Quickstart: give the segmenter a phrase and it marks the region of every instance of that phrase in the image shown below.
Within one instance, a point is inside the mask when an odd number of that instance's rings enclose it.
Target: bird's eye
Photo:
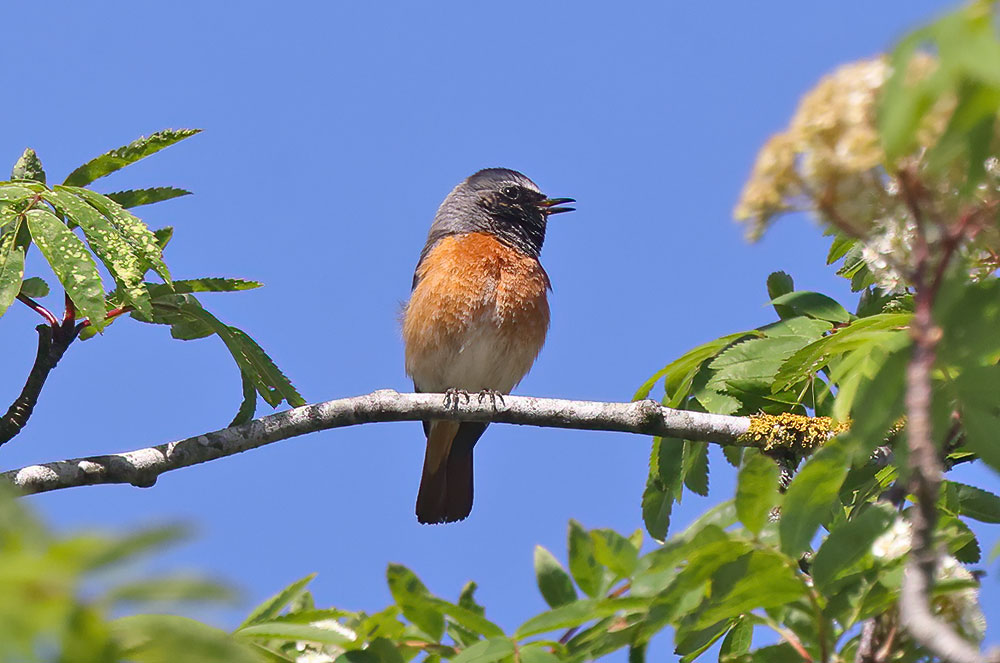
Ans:
[[[502,189],[501,192],[504,196],[506,198],[511,201],[515,201],[519,199],[521,194],[521,190],[520,187],[514,186],[507,186]]]

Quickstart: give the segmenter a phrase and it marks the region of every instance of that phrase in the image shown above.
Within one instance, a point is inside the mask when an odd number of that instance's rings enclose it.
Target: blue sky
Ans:
[[[162,127],[201,127],[205,132],[96,185],[100,190],[175,184],[197,195],[138,210],[152,227],[176,226],[166,259],[176,277],[231,276],[263,280],[263,290],[202,298],[221,318],[252,333],[312,402],[388,388],[407,390],[397,318],[434,210],[455,183],[482,166],[520,169],[551,195],[577,198],[579,212],[553,218],[542,260],[553,282],[552,325],[547,345],[519,394],[624,401],[649,374],[696,343],[771,321],[763,280],[773,269],[787,270],[801,287],[856,300],[824,263],[826,242],[807,219],[789,218],[757,245],[747,245],[730,213],[759,145],[789,119],[800,94],[836,65],[876,53],[951,3],[915,1],[903,3],[599,3],[593,2],[417,3],[80,3],[16,4],[8,8],[2,69],[8,82],[0,156],[12,164],[25,146],[35,147],[54,181],[90,157]],[[320,433],[164,476],[153,490],[97,486],[30,499],[60,529],[110,529],[179,519],[197,524],[199,538],[159,559],[156,566],[208,569],[245,588],[246,604],[213,617],[230,626],[247,607],[307,572],[320,572],[313,586],[320,603],[374,611],[390,601],[383,574],[390,560],[410,565],[436,593],[454,597],[466,580],[475,579],[489,615],[508,629],[545,608],[532,579],[532,547],[540,542],[564,560],[566,520],[628,532],[641,525],[639,505],[650,440],[630,435],[492,426],[477,449],[476,505],[469,521],[445,527],[419,527],[412,513],[424,447],[419,423],[373,425]],[[238,373],[218,339],[178,343],[164,329],[124,320],[98,339],[74,346],[53,375],[27,431],[3,448],[3,467],[145,446],[224,427],[240,402]],[[6,349],[0,402],[14,398],[34,354],[36,319],[21,306],[2,318],[0,341]],[[674,517],[680,526],[732,491],[732,474],[714,457],[711,499],[686,498]],[[988,575],[984,594],[989,617],[1000,620],[995,576]],[[986,486],[997,478],[982,471],[965,477]],[[987,551],[997,532],[979,527]]]

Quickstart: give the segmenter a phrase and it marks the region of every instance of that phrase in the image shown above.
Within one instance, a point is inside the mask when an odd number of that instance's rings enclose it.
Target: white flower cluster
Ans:
[[[969,171],[960,160],[946,168],[928,166],[925,158],[944,133],[955,107],[955,95],[944,94],[933,103],[917,129],[915,150],[890,164],[886,160],[878,125],[880,93],[893,71],[885,58],[879,57],[841,66],[804,95],[787,129],[771,137],[761,149],[735,210],[736,219],[746,222],[748,237],[757,240],[775,218],[788,211],[811,211],[826,225],[862,241],[863,257],[881,287],[895,292],[904,289],[914,270],[913,244],[916,232],[913,204],[921,208],[922,227],[932,251],[945,230],[975,206],[993,211],[991,218],[975,227],[975,241],[968,241],[959,253],[978,278],[995,271],[1000,262],[1000,226],[996,221],[995,207],[1000,206],[1000,157],[988,156],[985,160],[985,180],[971,197],[964,186]],[[905,77],[913,84],[930,75],[938,67],[935,58],[919,53],[909,61]],[[894,175],[907,171],[913,179],[912,191],[903,191]],[[1000,153],[1000,133],[989,149],[992,154]]]
[[[888,530],[877,538],[872,545],[872,553],[874,557],[888,561],[894,560],[902,557],[909,552],[911,545],[911,525],[905,518],[897,518]]]
[[[899,257],[910,255],[916,235],[916,227],[911,218],[897,218],[881,219],[875,222],[873,230],[867,237],[863,244],[862,257],[874,276],[879,287],[888,292],[897,292],[906,288],[904,269],[898,262]]]
[[[969,587],[964,589],[949,592],[933,598],[933,606],[936,613],[952,624],[967,638],[975,642],[981,642],[985,636],[986,621],[979,604],[977,587]],[[911,548],[912,530],[910,522],[899,516],[888,530],[874,541],[871,550],[874,557],[886,561],[896,560],[907,554]],[[936,581],[975,581],[972,575],[954,556],[948,555],[943,557],[936,572]]]

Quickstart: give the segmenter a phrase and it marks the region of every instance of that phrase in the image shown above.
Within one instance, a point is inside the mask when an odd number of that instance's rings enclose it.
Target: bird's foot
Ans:
[[[468,392],[463,389],[450,388],[444,392],[444,406],[447,408],[457,409],[461,400],[464,400],[467,405],[470,401],[470,397]]]
[[[496,390],[490,389],[484,389],[478,393],[478,401],[481,405],[484,401],[484,400],[489,399],[492,405],[493,410],[497,410],[497,400],[499,399],[501,405],[505,406],[504,398],[502,393]]]

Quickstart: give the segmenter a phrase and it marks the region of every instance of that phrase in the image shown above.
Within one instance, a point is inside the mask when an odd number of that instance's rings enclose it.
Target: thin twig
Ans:
[[[901,189],[916,223],[917,230],[913,252],[915,263],[913,281],[915,290],[913,318],[910,327],[913,344],[911,358],[907,367],[905,403],[906,407],[909,481],[910,492],[916,497],[916,504],[909,516],[912,528],[911,549],[905,566],[899,601],[900,621],[915,641],[948,663],[980,663],[985,660],[977,648],[957,634],[951,626],[935,617],[931,609],[930,598],[940,554],[933,540],[938,513],[937,504],[943,471],[939,453],[932,436],[933,426],[931,418],[932,392],[932,378],[937,346],[943,332],[934,324],[933,307],[937,293],[938,275],[943,274],[961,235],[952,232],[945,242],[952,247],[941,255],[933,277],[927,278],[931,268],[931,251],[915,185],[906,172],[900,172]]]
[[[813,663],[814,660],[794,632],[783,627],[775,621],[768,617],[765,617],[764,620],[768,627],[769,627],[781,636],[799,655],[806,663]]]
[[[53,313],[30,297],[19,293],[17,299],[42,316],[51,327],[57,327],[59,323],[58,319]]]
[[[125,483],[144,487],[153,486],[159,474],[224,457],[311,432],[374,422],[415,421],[431,419],[507,423],[561,428],[627,432],[641,435],[671,437],[739,446],[755,446],[754,442],[742,438],[749,428],[750,418],[670,409],[650,400],[625,403],[561,400],[520,396],[505,396],[503,405],[495,408],[491,402],[445,406],[444,394],[401,394],[391,390],[381,390],[366,395],[304,406],[264,417],[236,426],[170,443],[118,454],[80,458],[31,466],[6,472],[0,476],[30,494],[84,485]]]
[[[133,310],[133,306],[122,306],[108,311],[104,320],[108,322],[121,315],[129,313]],[[86,327],[91,326],[92,322],[87,318],[76,324],[77,331],[79,331]]]

